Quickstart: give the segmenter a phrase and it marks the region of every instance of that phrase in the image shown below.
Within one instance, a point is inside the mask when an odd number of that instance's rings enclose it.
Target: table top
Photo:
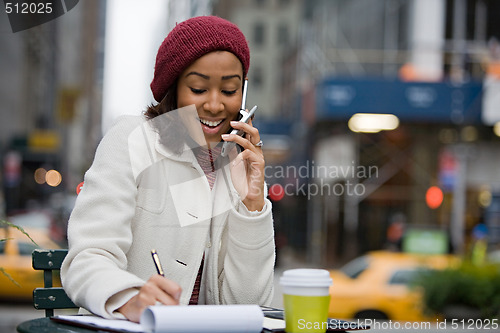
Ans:
[[[97,331],[84,328],[68,325],[60,323],[53,321],[48,317],[43,317],[41,318],[33,319],[22,323],[17,326],[17,331],[20,333],[94,333]]]
[[[75,326],[65,324],[51,320],[48,316],[40,318],[29,320],[22,323],[17,326],[17,331],[20,333],[94,333],[97,331],[86,328]],[[338,329],[336,330],[329,330],[327,331],[345,332],[344,330]],[[264,329],[263,332],[267,332]]]
[[[69,325],[68,325],[51,320],[49,317],[43,317],[26,321],[22,323],[17,326],[17,331],[20,333],[96,333],[96,331],[90,329]]]

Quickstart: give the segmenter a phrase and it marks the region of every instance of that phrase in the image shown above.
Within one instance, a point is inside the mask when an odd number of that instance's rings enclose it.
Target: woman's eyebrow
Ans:
[[[187,77],[191,75],[195,75],[199,76],[204,79],[209,80],[210,78],[210,76],[194,71],[187,73],[185,77]],[[241,76],[237,74],[232,74],[234,75],[230,75],[222,76],[221,79],[224,80],[228,80],[233,78],[237,78],[241,80]]]
[[[210,78],[210,76],[203,74],[202,74],[198,72],[193,71],[189,73],[185,76],[187,77],[191,75],[196,75],[202,77],[204,79],[209,80]]]
[[[234,78],[239,78],[241,82],[241,76],[237,74],[235,74],[233,75],[222,76],[222,80],[226,80]]]

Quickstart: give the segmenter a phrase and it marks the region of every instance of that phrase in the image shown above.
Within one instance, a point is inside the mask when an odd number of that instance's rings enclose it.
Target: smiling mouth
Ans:
[[[221,124],[223,120],[213,121],[206,120],[204,119],[200,119],[200,122],[205,125],[212,128],[216,127],[220,124]]]

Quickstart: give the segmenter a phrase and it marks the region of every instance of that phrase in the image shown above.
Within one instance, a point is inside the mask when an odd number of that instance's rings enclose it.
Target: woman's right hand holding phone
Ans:
[[[233,142],[241,146],[244,150],[237,154],[236,149],[232,149],[229,153],[230,159],[231,179],[243,202],[249,211],[261,211],[264,206],[264,174],[265,162],[261,146],[259,144],[261,140],[258,129],[254,127],[250,119],[248,123],[242,122],[231,122],[231,126],[235,129],[244,132],[244,136],[233,134],[228,134],[222,135],[222,139],[227,142]]]

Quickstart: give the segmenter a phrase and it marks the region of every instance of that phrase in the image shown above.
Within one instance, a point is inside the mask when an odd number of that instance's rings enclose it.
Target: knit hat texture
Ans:
[[[236,25],[224,19],[214,16],[201,16],[191,18],[176,25],[164,40],[158,50],[154,71],[154,77],[150,86],[154,97],[157,102],[161,101],[165,95],[168,89],[175,81],[185,68],[202,56],[213,51],[220,50],[229,51],[239,58],[243,66],[243,73],[245,77],[249,69],[250,57],[250,53],[247,42],[244,35]]]

